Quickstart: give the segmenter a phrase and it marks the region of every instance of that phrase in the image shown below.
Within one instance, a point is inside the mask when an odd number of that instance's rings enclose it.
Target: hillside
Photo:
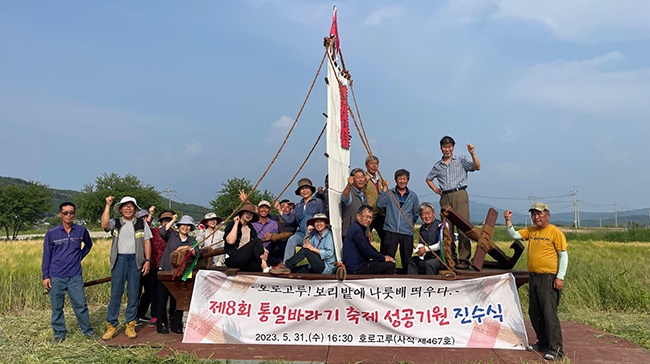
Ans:
[[[212,211],[211,208],[193,204],[188,204],[171,200],[171,207],[180,215],[185,214],[192,216],[198,221],[208,212]],[[52,193],[52,199],[51,203],[52,207],[52,211],[51,216],[54,216],[60,204],[65,201],[73,201],[76,194],[81,193],[78,191],[57,189],[49,187]],[[30,183],[22,179],[10,177],[4,177],[0,176],[0,186],[12,184],[23,185]],[[160,211],[168,207],[166,206],[161,206],[156,210]]]
[[[633,224],[637,224],[641,226],[650,226],[650,213],[649,209],[638,209],[634,210],[619,211],[615,214],[614,212],[580,212],[580,227],[612,227],[618,225],[618,227],[624,227]],[[470,202],[470,211],[472,223],[476,224],[480,224],[485,217],[489,208],[493,206],[500,214],[506,209],[487,204],[475,202]],[[556,225],[574,226],[574,212],[564,212],[562,213],[552,213],[551,222]],[[512,220],[515,225],[523,225],[523,221],[531,221],[528,214],[513,212],[513,216]],[[504,224],[501,215],[497,221],[497,224]]]

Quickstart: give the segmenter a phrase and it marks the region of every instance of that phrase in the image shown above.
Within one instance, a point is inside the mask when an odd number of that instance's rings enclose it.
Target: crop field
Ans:
[[[43,294],[41,279],[41,269],[42,239],[0,243],[0,345],[5,356],[13,362],[28,363],[63,363],[79,361],[88,362],[141,363],[194,363],[200,360],[186,354],[178,354],[171,358],[160,358],[155,355],[159,349],[143,347],[124,349],[113,349],[84,338],[80,333],[74,315],[67,302],[65,314],[69,332],[66,341],[56,346],[51,345],[50,305],[48,296]],[[650,252],[650,242],[609,242],[601,240],[577,240],[569,239],[569,266],[560,311],[560,319],[585,323],[631,341],[650,350],[650,270],[645,263]],[[105,239],[95,239],[93,249],[83,262],[84,276],[87,281],[109,276],[108,260],[110,241]],[[103,334],[110,283],[85,288],[91,312],[91,323],[99,335]],[[524,315],[527,319],[527,285],[519,290]],[[525,252],[515,269],[526,269]],[[497,242],[509,255],[509,242]]]

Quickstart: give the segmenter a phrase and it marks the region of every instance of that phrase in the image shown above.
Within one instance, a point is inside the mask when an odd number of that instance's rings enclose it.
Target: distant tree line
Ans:
[[[40,219],[44,218],[50,209],[51,192],[48,186],[35,182],[30,181],[26,184],[9,184],[0,186],[0,227],[4,230],[5,238],[15,240],[19,232],[30,228]]]
[[[159,192],[152,186],[141,182],[136,176],[128,174],[123,177],[115,173],[104,173],[95,179],[94,183],[86,184],[80,192],[71,191],[53,190],[44,184],[14,178],[0,177],[0,225],[7,239],[15,240],[21,231],[32,229],[49,216],[52,225],[59,223],[56,210],[61,202],[72,200],[77,206],[76,221],[95,227],[99,226],[98,222],[105,206],[105,196],[113,195],[117,201],[125,196],[135,197],[140,208],[147,209],[152,205],[157,206],[157,212],[166,209],[168,205]],[[203,214],[212,211],[225,219],[240,205],[239,191],[244,190],[248,195],[249,200],[256,204],[263,200],[273,201],[275,197],[268,191],[251,191],[252,183],[244,178],[233,177],[222,184],[214,200],[208,201],[213,209],[207,209],[196,205],[175,203],[171,206],[178,214],[189,214],[199,221]]]

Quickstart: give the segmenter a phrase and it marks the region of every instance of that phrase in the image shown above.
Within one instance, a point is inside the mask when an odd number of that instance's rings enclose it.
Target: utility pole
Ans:
[[[535,201],[535,196],[531,194],[528,199],[529,199],[530,204],[531,208],[532,206]],[[526,222],[530,219],[531,225],[532,227],[532,218],[528,217],[527,216]],[[526,227],[528,226],[527,223],[526,223]]]
[[[614,204],[615,210],[615,227],[618,228],[617,211],[618,213],[617,209],[617,205],[616,203]]]
[[[577,191],[574,186],[573,189],[570,193],[573,197],[574,209],[574,228],[578,228],[580,224],[579,223],[579,213],[577,201]]]
[[[170,186],[162,192],[168,195],[168,209],[171,209],[171,200],[173,195],[176,191],[172,189],[172,186]]]

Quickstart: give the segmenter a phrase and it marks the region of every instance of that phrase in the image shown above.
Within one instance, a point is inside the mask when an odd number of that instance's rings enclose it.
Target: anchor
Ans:
[[[515,252],[510,257],[492,241],[495,224],[499,213],[493,208],[489,209],[481,231],[460,215],[450,206],[446,206],[442,208],[442,216],[448,220],[470,239],[477,242],[477,248],[471,263],[471,267],[476,271],[480,271],[484,268],[495,269],[504,269],[508,270],[513,268],[521,256],[524,250],[524,246],[519,240],[515,240],[509,247]],[[485,261],[486,254],[493,258],[496,261]]]

